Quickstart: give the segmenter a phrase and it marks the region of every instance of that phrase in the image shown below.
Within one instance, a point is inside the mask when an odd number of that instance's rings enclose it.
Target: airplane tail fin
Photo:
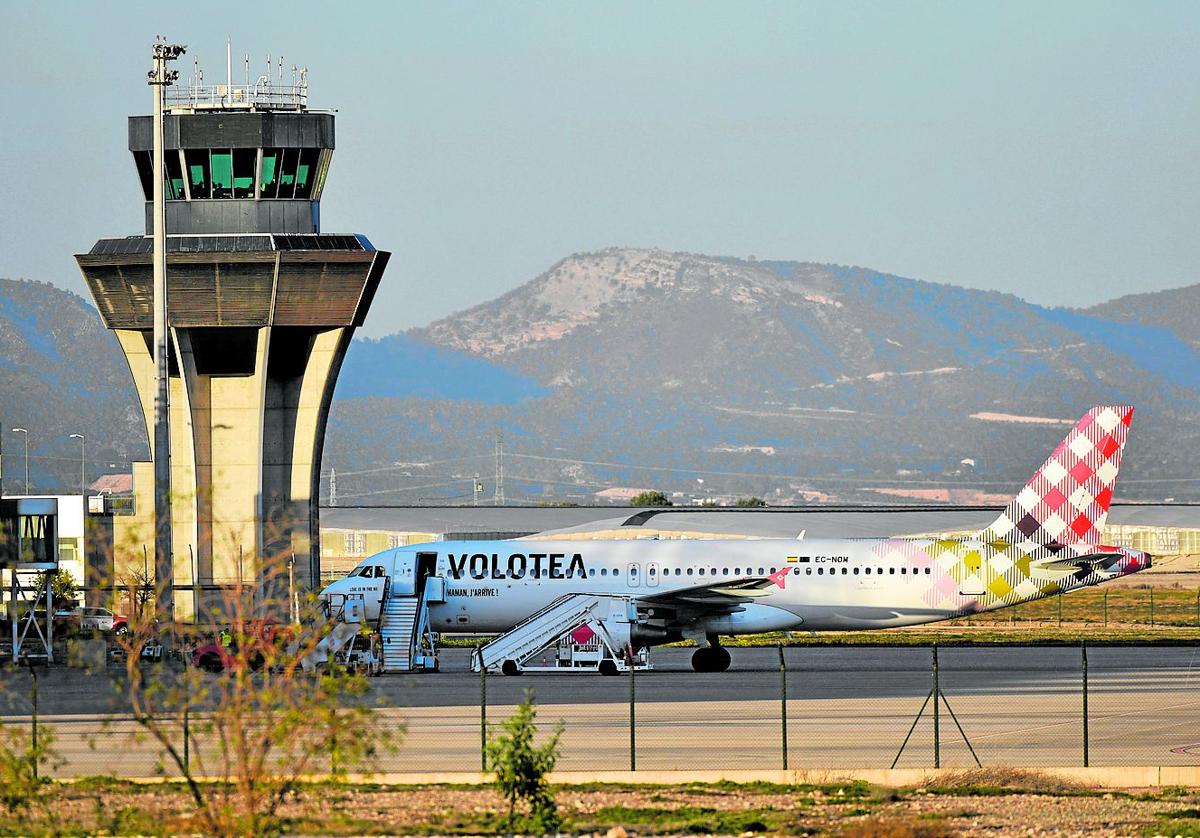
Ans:
[[[1030,542],[1041,545],[1076,543],[1099,544],[1133,413],[1133,406],[1097,406],[1087,412],[1010,503],[1002,515],[979,535],[989,541]]]

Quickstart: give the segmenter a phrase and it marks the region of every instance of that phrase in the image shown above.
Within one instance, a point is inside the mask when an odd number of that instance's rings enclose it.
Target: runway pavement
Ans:
[[[957,730],[956,719],[984,764],[1081,765],[1083,755],[1082,682],[1079,648],[940,649],[939,683],[952,711],[941,705],[942,765],[972,765],[973,759]],[[635,753],[638,769],[781,767],[784,708],[777,650],[771,648],[733,649],[734,665],[726,674],[691,673],[689,649],[657,650],[654,671],[636,675]],[[889,767],[931,687],[930,650],[918,648],[821,648],[787,649],[786,706],[789,766],[814,768]],[[1200,651],[1196,648],[1089,648],[1090,760],[1093,765],[1200,765]],[[380,724],[407,730],[399,753],[384,760],[378,768],[392,772],[477,770],[480,744],[480,677],[467,671],[467,650],[445,649],[442,673],[374,678],[372,700],[382,705]],[[502,721],[527,688],[534,690],[542,723],[565,722],[561,769],[624,769],[630,766],[629,678],[588,675],[527,675],[519,678],[487,677],[488,721]],[[103,773],[151,777],[157,770],[159,748],[135,734],[108,678],[55,669],[40,678],[39,702],[44,724],[54,730],[64,763],[53,772],[63,776]],[[29,674],[9,671],[1,676],[0,710],[9,724],[28,724]],[[907,767],[932,766],[932,709],[928,706],[898,764]]]

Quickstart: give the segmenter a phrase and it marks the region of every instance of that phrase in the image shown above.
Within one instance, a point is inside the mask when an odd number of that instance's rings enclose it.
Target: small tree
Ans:
[[[118,639],[126,654],[126,676],[122,685],[135,722],[161,747],[160,771],[171,769],[183,778],[193,803],[199,832],[215,835],[270,834],[280,830],[279,808],[307,777],[323,774],[343,775],[349,770],[371,771],[381,751],[388,751],[403,731],[402,725],[382,725],[376,711],[366,705],[366,679],[335,664],[314,674],[303,671],[303,660],[315,650],[330,630],[313,597],[308,598],[300,624],[280,624],[290,607],[286,590],[265,595],[279,579],[286,579],[287,556],[274,556],[256,563],[263,587],[236,585],[225,588],[220,605],[206,616],[208,623],[228,626],[230,642],[221,655],[223,674],[213,676],[188,665],[182,672],[146,669],[141,652],[156,641],[160,630],[151,607],[143,607],[130,616],[130,633]],[[140,583],[135,573],[129,579],[131,601],[137,600]],[[191,736],[186,745],[179,735],[186,716]]]
[[[736,500],[734,505],[735,507],[752,508],[762,508],[767,506],[767,503],[762,499],[756,496],[752,496],[747,498],[740,498]]]
[[[57,571],[47,571],[42,574],[39,583],[43,582],[46,574],[50,574],[50,581],[53,597],[56,603],[60,603],[68,601],[76,603],[78,594],[78,583],[69,571],[61,569]]]
[[[648,490],[640,493],[631,498],[630,505],[634,507],[669,507],[673,505],[663,492],[655,490]]]
[[[35,806],[43,811],[43,816],[52,814],[47,793],[48,781],[41,776],[44,766],[56,766],[62,763],[54,749],[54,736],[50,729],[41,729],[35,745],[29,733],[15,725],[0,725],[0,806],[15,833],[32,833],[31,811]]]
[[[546,777],[553,770],[559,755],[559,743],[564,727],[561,720],[542,747],[536,747],[533,740],[537,732],[534,693],[529,689],[511,717],[499,726],[490,726],[486,748],[487,764],[494,775],[495,787],[508,802],[507,831],[511,834],[520,826],[522,830],[542,834],[555,832],[561,824],[553,794]],[[526,810],[518,824],[517,811],[519,804]]]

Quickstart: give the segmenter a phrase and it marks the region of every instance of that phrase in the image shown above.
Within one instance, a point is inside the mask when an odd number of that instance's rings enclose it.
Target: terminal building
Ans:
[[[272,585],[257,569],[268,559],[286,559],[297,586],[315,586],[319,580],[319,513],[316,501],[326,420],[339,368],[354,330],[363,323],[389,258],[361,234],[323,232],[320,206],[335,147],[335,114],[309,109],[307,72],[287,83],[267,75],[245,86],[168,86],[164,128],[167,261],[173,581],[177,617],[186,619],[205,596],[237,583]],[[103,239],[75,258],[106,326],[116,334],[135,381],[153,451],[155,376],[153,353],[152,204],[152,117],[134,116],[128,119],[128,146],[145,204],[145,232]],[[135,516],[114,518],[114,553],[107,577],[120,576],[124,562],[141,564],[144,544],[153,551],[153,502],[137,503]],[[153,499],[153,469],[135,467],[137,496]]]

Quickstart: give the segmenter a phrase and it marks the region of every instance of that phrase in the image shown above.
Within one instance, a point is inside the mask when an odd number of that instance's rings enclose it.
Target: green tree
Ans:
[[[752,508],[762,508],[767,506],[767,503],[762,499],[756,496],[752,496],[747,498],[740,498],[736,500],[734,505],[735,507]]]
[[[494,785],[508,803],[507,831],[511,834],[515,831],[543,834],[556,832],[561,822],[547,776],[554,768],[559,755],[559,743],[564,727],[561,721],[543,745],[538,747],[533,744],[537,732],[535,704],[533,690],[529,689],[511,717],[499,726],[489,726],[486,754],[488,768],[494,775]],[[518,805],[525,809],[518,820]]]
[[[655,490],[648,490],[635,495],[630,501],[630,506],[637,507],[669,507],[673,505],[663,492]]]
[[[44,579],[39,579],[39,583],[44,580],[45,573],[49,572],[53,597],[56,603],[61,603],[67,601],[77,602],[78,590],[78,584],[70,572],[66,570],[58,570],[57,572],[47,571],[42,575]]]

